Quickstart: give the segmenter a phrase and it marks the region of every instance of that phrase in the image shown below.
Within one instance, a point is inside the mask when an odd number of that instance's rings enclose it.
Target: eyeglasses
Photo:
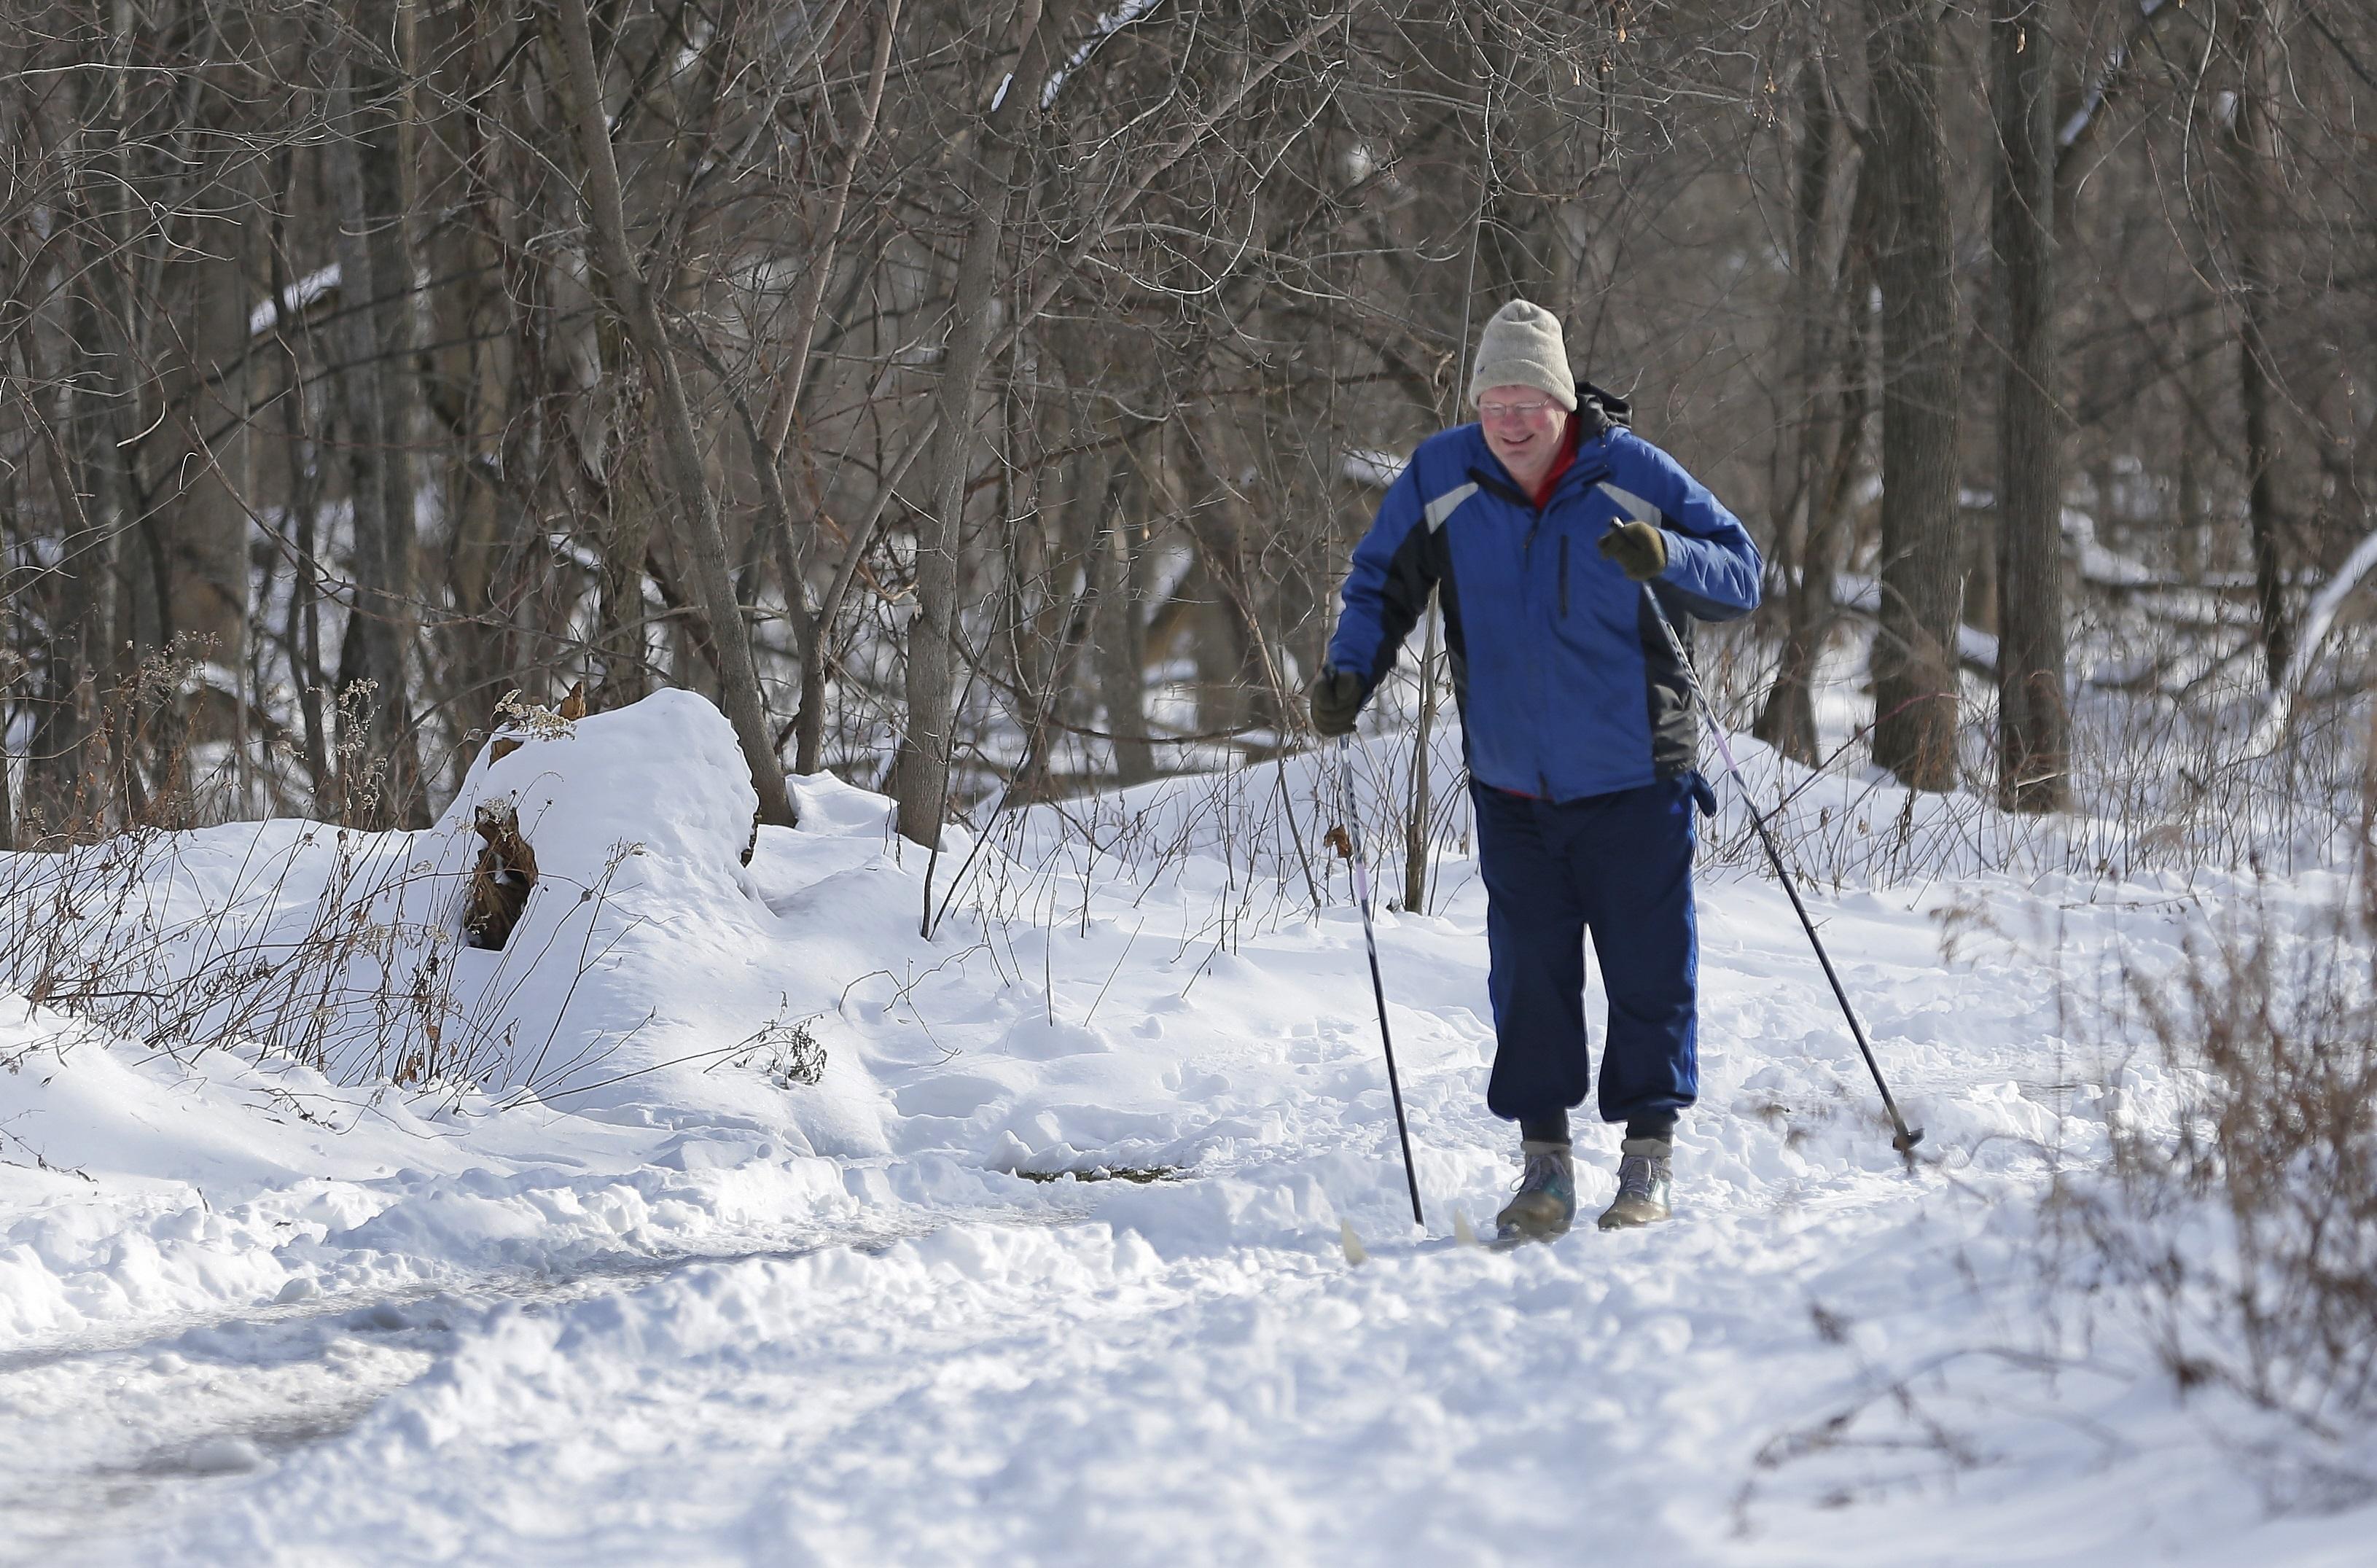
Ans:
[[[1480,401],[1476,406],[1481,420],[1494,422],[1512,418],[1533,422],[1556,405],[1547,401],[1536,400],[1516,402]]]

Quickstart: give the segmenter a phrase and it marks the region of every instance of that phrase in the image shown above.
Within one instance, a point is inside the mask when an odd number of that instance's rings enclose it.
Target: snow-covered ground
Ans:
[[[1033,813],[930,864],[938,928],[920,937],[928,860],[889,832],[885,802],[830,781],[798,781],[805,822],[737,859],[750,819],[732,736],[696,699],[664,695],[478,768],[437,829],[367,841],[288,824],[225,828],[153,844],[92,900],[8,928],[20,949],[39,934],[59,977],[0,998],[0,1562],[36,1563],[2366,1563],[2377,1466],[2364,1439],[2327,1443],[2210,1394],[2180,1403],[2120,1303],[2072,1303],[2043,1285],[2040,1197],[2104,1154],[2106,1083],[2135,1115],[2169,1106],[2151,1055],[2135,1049],[2125,975],[2175,964],[2189,925],[2241,895],[2220,880],[2087,885],[1998,874],[1826,893],[1817,914],[1892,1079],[1929,1133],[1914,1174],[1893,1155],[1867,1076],[1779,888],[1744,871],[1702,882],[1703,1098],[1678,1146],[1678,1221],[1506,1254],[1457,1247],[1456,1214],[1483,1226],[1511,1175],[1511,1139],[1483,1109],[1487,1022],[1482,892],[1458,857],[1439,867],[1434,913],[1380,915],[1427,1232],[1410,1224],[1355,912],[1320,853],[1325,773],[1308,760],[1222,790],[1196,780],[1088,816]],[[514,801],[545,878],[504,954],[458,947],[471,812]],[[178,1007],[110,1003],[60,955],[113,932],[143,984],[172,980]],[[1614,1133],[1583,1137],[1584,1203],[1611,1190]],[[2283,911],[2318,909],[2332,879],[2258,888]],[[308,933],[369,931],[305,969]]]

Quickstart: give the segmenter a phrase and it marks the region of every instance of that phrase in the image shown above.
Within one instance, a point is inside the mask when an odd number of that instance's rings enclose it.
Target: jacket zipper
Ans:
[[[1566,534],[1559,536],[1558,606],[1559,618],[1565,620],[1568,613],[1568,561],[1569,541]],[[1552,802],[1556,797],[1539,748],[1537,758],[1540,798]],[[1535,535],[1539,533],[1549,503],[1537,509],[1528,535],[1529,553]]]
[[[1529,497],[1533,516],[1523,542],[1521,574],[1523,603],[1533,584],[1532,557],[1534,545],[1541,530],[1543,520],[1543,508],[1533,508]],[[1552,792],[1538,746],[1536,758],[1538,784],[1541,799],[1552,799]]]

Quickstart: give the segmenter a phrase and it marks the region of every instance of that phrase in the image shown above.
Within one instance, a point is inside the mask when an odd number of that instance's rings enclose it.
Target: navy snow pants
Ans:
[[[1597,1108],[1609,1123],[1682,1110],[1696,1100],[1696,939],[1691,874],[1695,834],[1694,808],[1710,794],[1697,775],[1688,774],[1637,788],[1557,804],[1473,784],[1482,877],[1488,893],[1489,989],[1499,1043],[1487,1098],[1496,1115],[1514,1121],[1556,1119],[1583,1101],[1592,1080],[1583,1005],[1583,937],[1589,928],[1609,1002]]]

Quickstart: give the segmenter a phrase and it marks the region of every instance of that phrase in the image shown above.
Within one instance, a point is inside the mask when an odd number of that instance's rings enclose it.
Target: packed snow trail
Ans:
[[[1482,892],[1454,861],[1437,915],[1381,913],[1378,935],[1432,1237],[1411,1229],[1355,913],[1220,925],[1258,873],[1206,856],[1035,860],[1028,833],[985,852],[973,874],[1009,901],[918,939],[925,858],[887,836],[881,799],[816,784],[799,832],[763,832],[748,871],[655,868],[669,929],[621,893],[631,944],[585,982],[644,1070],[596,1089],[496,1108],[496,1095],[339,1089],[280,1059],[225,1049],[176,1064],[12,998],[0,1002],[0,1562],[51,1564],[1168,1562],[2053,1563],[2363,1561],[2370,1498],[2215,1399],[2184,1408],[2117,1318],[2085,1345],[2038,1309],[2044,1174],[2102,1155],[2101,1076],[2119,1030],[2120,970],[2172,963],[2190,903],[2167,889],[2084,890],[1988,880],[1814,900],[1899,1094],[1930,1128],[1917,1174],[1903,1171],[1858,1059],[1779,888],[1722,876],[1702,889],[1703,1101],[1678,1133],[1676,1222],[1498,1253],[1451,1243],[1451,1216],[1490,1217],[1513,1170],[1511,1133],[1487,1114]],[[789,1008],[829,1053],[819,1084],[780,1084],[733,1060],[669,1067],[685,1045]],[[1580,1209],[1610,1196],[1615,1132],[1580,1138]],[[1941,960],[1941,916],[2012,932]],[[2060,927],[2060,987],[2020,934]],[[2152,1067],[2129,1062],[2132,1107],[2155,1106]],[[1348,1224],[1371,1254],[1350,1269],[1337,1239]]]

